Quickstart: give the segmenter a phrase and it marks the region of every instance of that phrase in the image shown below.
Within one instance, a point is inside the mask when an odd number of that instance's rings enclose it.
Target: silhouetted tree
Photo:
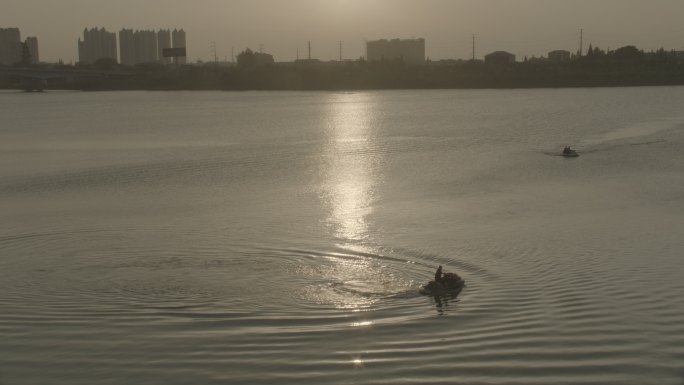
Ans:
[[[256,66],[256,60],[255,53],[250,49],[248,48],[243,51],[237,55],[238,67],[243,68],[252,68]]]
[[[636,48],[635,46],[630,45],[619,48],[613,52],[613,58],[617,61],[623,63],[633,63],[641,61],[643,58],[643,52]]]

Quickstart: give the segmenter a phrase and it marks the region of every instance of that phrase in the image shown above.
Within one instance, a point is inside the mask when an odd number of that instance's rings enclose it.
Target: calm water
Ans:
[[[0,385],[85,384],[681,384],[684,379],[684,87],[612,89],[359,92],[355,93],[160,93],[138,92],[98,93],[51,92],[43,94],[0,92]],[[464,277],[468,285],[458,298],[439,301],[417,294],[439,265]],[[565,144],[572,144],[583,155],[575,160],[555,156]]]

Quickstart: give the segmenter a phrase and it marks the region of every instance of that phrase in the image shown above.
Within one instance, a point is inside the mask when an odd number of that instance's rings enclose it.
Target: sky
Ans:
[[[112,32],[125,28],[141,29],[182,28],[186,31],[189,61],[213,59],[212,42],[219,60],[230,60],[234,48],[235,55],[247,47],[272,54],[278,62],[296,59],[298,49],[302,58],[306,56],[307,42],[311,41],[312,57],[324,60],[337,59],[341,40],[344,59],[356,59],[365,54],[365,41],[383,38],[425,38],[427,55],[431,60],[469,58],[472,54],[472,35],[476,36],[476,57],[481,58],[487,53],[497,50],[505,50],[516,54],[519,58],[545,55],[549,51],[557,49],[579,50],[580,28],[584,30],[584,48],[590,45],[613,49],[632,44],[646,50],[661,48],[684,50],[684,0],[94,0],[0,0],[0,28],[19,27],[23,37],[38,36],[41,61],[77,61],[77,41],[86,27],[103,27]]]

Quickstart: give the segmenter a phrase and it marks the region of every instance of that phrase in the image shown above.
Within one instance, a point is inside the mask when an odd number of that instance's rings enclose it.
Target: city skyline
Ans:
[[[236,54],[246,48],[271,53],[277,61],[290,61],[296,59],[297,51],[306,52],[307,40],[312,42],[312,57],[332,61],[339,57],[339,41],[343,41],[343,55],[347,60],[365,56],[365,43],[370,40],[400,38],[405,39],[421,37],[426,39],[426,56],[433,60],[471,57],[472,35],[476,34],[476,56],[481,59],[487,53],[505,49],[520,57],[542,56],[553,50],[562,49],[574,52],[579,49],[580,29],[584,29],[585,48],[590,44],[607,49],[631,44],[647,50],[662,48],[681,50],[684,46],[684,28],[677,19],[684,9],[684,2],[669,0],[650,2],[639,0],[568,1],[552,0],[422,0],[376,0],[369,4],[356,0],[294,0],[286,2],[271,0],[234,1],[200,0],[190,3],[172,0],[164,1],[148,0],[133,13],[129,10],[136,2],[125,0],[112,4],[98,1],[64,0],[57,5],[45,0],[6,0],[8,4],[0,22],[3,27],[20,27],[24,36],[38,36],[42,60],[73,62],[79,60],[75,42],[85,28],[102,27],[110,31],[119,31],[124,28],[157,30],[181,24],[188,33],[188,61],[213,60],[212,42],[219,60],[231,59],[233,47]],[[34,10],[41,7],[49,10],[50,20],[43,20]]]

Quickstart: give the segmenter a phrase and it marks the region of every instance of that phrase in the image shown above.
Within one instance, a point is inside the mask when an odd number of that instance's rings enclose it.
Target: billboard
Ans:
[[[163,48],[162,52],[162,56],[165,58],[169,58],[186,57],[186,49],[185,47],[181,47],[179,48]]]

